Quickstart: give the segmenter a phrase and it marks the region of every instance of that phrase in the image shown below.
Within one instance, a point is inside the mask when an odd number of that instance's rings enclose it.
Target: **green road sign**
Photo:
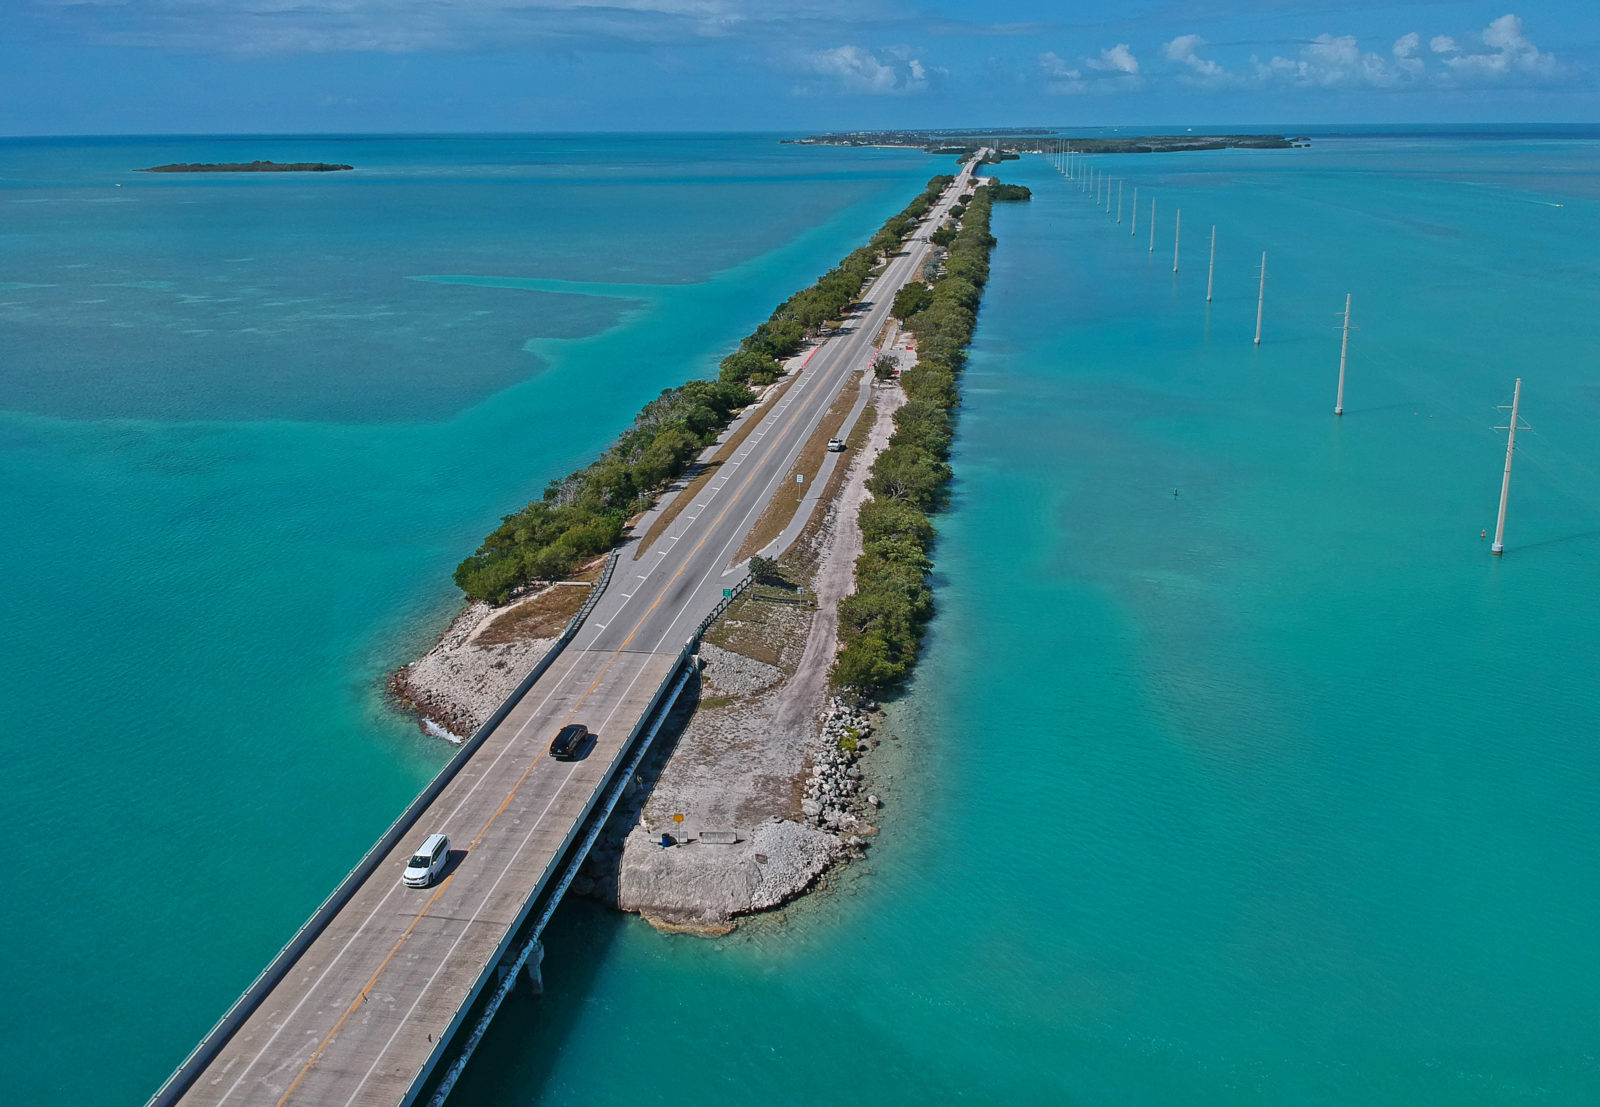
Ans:
[[[732,588],[723,588],[723,598],[731,598],[733,593]]]

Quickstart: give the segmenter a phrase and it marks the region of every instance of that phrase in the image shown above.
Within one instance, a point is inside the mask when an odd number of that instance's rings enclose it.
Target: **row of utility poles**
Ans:
[[[1069,142],[1048,143],[1041,152],[1065,178],[1093,199],[1097,211],[1103,206],[1106,215],[1112,214],[1112,192],[1115,184],[1115,223],[1121,225],[1123,217],[1123,195],[1127,180],[1110,178],[1105,170],[1093,164],[1088,153],[1073,149]],[[1504,550],[1504,530],[1520,404],[1521,377],[1515,383],[1508,426],[1494,428],[1509,432],[1495,536],[1490,552],[1499,556]],[[1349,338],[1351,325],[1351,295],[1347,293],[1342,318],[1337,392],[1333,414],[1343,416]],[[1265,298],[1267,253],[1263,250],[1260,263],[1254,345],[1261,346]],[[1212,225],[1210,232],[1209,268],[1206,291],[1206,304],[1213,302],[1216,267],[1216,226]],[[1179,207],[1174,214],[1172,273],[1180,270],[1181,212]],[[1156,247],[1156,199],[1149,199],[1148,234],[1148,251],[1153,260]],[[1130,208],[1130,237],[1138,236],[1139,188],[1133,186]]]

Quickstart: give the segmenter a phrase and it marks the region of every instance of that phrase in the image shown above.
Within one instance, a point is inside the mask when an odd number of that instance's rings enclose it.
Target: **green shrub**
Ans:
[[[935,531],[927,516],[914,506],[902,500],[867,500],[862,506],[857,521],[866,544],[885,539],[907,538],[924,548],[931,544]]]
[[[770,383],[782,373],[781,363],[827,323],[848,313],[885,253],[895,251],[954,178],[937,175],[904,210],[886,222],[868,246],[857,249],[811,285],[788,298],[720,363],[717,380],[694,380],[664,392],[643,407],[630,428],[589,467],[548,484],[541,498],[503,520],[474,554],[456,566],[454,581],[469,598],[501,603],[518,587],[533,580],[565,578],[580,561],[611,549],[621,538],[628,518],[647,506],[657,491],[679,475],[753,397],[746,385]],[[916,310],[934,306],[933,294],[924,287],[928,300]]]
[[[895,296],[891,310],[894,315],[903,320],[908,318],[932,305],[933,295],[930,285],[914,281],[906,284]]]
[[[903,680],[915,662],[922,632],[933,611],[928,551],[935,533],[927,515],[947,500],[950,470],[947,464],[955,410],[960,401],[958,380],[989,271],[988,256],[995,242],[989,231],[990,206],[997,200],[1028,200],[1027,190],[992,183],[976,191],[961,229],[947,239],[949,250],[944,275],[912,294],[910,286],[896,298],[895,311],[918,338],[918,361],[899,378],[909,401],[895,412],[895,432],[874,465],[866,486],[874,498],[863,504],[858,518],[864,547],[855,567],[857,590],[839,603],[839,633],[843,644],[829,675],[834,687],[862,691],[882,690]]]

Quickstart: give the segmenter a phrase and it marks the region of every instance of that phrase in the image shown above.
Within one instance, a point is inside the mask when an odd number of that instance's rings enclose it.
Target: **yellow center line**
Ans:
[[[277,1101],[276,1107],[282,1107],[350,1016],[366,1001],[381,974],[431,906],[437,901],[453,878],[453,874],[442,881],[427,903],[411,922],[364,986],[317,1048],[300,1072]]]
[[[319,1058],[350,1016],[365,1002],[382,973],[428,911],[439,900],[455,873],[442,880],[437,889],[385,956],[371,977],[325,1037],[277,1102],[276,1107],[282,1107]],[[611,655],[587,689],[568,713],[563,724],[569,722],[595,690],[620,655],[625,652],[645,622],[656,610],[689,566],[692,556],[685,558],[621,644]],[[525,782],[542,760],[534,758],[467,848],[469,853],[477,846],[514,799]],[[710,538],[711,534],[738,502],[757,475],[758,463],[751,470],[730,501],[708,528],[692,552],[697,554]],[[796,409],[782,429],[787,432],[800,419],[800,411]],[[762,462],[769,460],[778,445],[775,440],[767,449]]]

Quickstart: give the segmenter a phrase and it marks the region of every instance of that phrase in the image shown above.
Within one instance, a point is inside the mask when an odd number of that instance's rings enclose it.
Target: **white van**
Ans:
[[[425,840],[410,860],[402,876],[403,882],[410,887],[427,887],[445,869],[449,854],[449,838],[441,833],[434,833]]]

